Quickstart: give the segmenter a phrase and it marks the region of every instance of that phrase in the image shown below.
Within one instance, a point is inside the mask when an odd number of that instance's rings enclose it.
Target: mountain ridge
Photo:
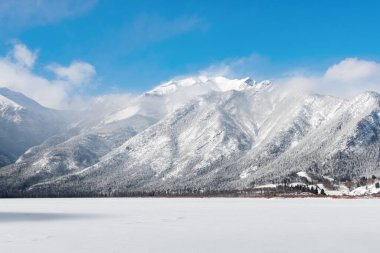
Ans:
[[[33,100],[18,92],[15,92],[7,88],[0,88],[0,167],[15,162],[18,158],[23,153],[29,148],[40,144],[48,138],[56,134],[65,128],[66,120],[64,114],[59,111],[43,107]]]
[[[256,188],[270,183],[277,185],[289,180],[294,184],[304,183],[303,172],[311,177],[316,187],[330,193],[342,188],[355,191],[353,184],[359,184],[362,177],[380,177],[380,151],[377,147],[380,143],[380,95],[375,92],[365,92],[349,100],[302,91],[290,92],[273,85],[268,81],[256,82],[249,78],[231,80],[223,77],[208,78],[202,76],[170,81],[154,88],[131,101],[127,105],[78,128],[48,139],[39,146],[33,147],[13,164],[0,169],[0,189],[24,194],[59,193],[65,195],[90,195],[94,193],[112,195],[131,192],[172,191],[185,188],[194,189],[232,190]],[[325,178],[333,178],[329,186],[320,185],[327,182]],[[26,179],[21,182],[16,181],[20,177]]]

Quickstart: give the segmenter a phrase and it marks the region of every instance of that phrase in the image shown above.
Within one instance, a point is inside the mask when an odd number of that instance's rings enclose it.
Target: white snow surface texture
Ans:
[[[286,253],[301,253],[340,252],[351,253],[364,252],[373,253],[378,252],[378,230],[380,223],[378,216],[380,202],[375,199],[345,200],[323,199],[200,199],[189,199],[109,198],[97,199],[2,199],[0,203],[0,244],[1,252],[78,253],[90,252],[95,253],[111,252],[118,253],[130,252],[139,253],[158,252],[173,253],[245,252]]]

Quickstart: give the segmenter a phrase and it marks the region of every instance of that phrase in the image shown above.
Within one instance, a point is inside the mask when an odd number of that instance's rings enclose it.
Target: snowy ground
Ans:
[[[356,252],[379,252],[378,242],[380,222],[380,201],[368,199],[358,200],[341,199],[337,200],[329,199],[131,199],[0,199],[0,252],[50,252],[213,252],[293,252]]]

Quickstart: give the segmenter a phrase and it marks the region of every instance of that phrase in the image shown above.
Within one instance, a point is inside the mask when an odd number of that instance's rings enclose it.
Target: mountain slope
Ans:
[[[15,162],[17,158],[29,148],[39,144],[49,137],[57,133],[61,130],[65,128],[65,121],[62,115],[57,111],[46,108],[43,107],[34,101],[26,97],[20,93],[14,92],[6,88],[0,88],[0,166],[2,166]]]
[[[379,138],[380,123],[379,119],[380,107],[380,98],[379,94],[372,92],[366,92],[356,97],[350,101],[345,101],[336,111],[333,117],[319,128],[314,131],[300,142],[296,147],[287,151],[284,155],[273,161],[266,167],[263,168],[260,177],[267,175],[273,179],[273,174],[281,175],[279,167],[285,169],[282,171],[285,175],[291,172],[306,171],[342,180],[349,180],[363,176],[370,177],[373,175],[379,175],[380,156],[378,147],[380,143]]]
[[[71,130],[48,140],[40,146],[34,147],[18,159],[17,163],[7,170],[22,171],[22,177],[28,178],[29,185],[40,181],[48,180],[55,177],[78,171],[99,162],[100,158],[118,147],[130,138],[158,121],[192,99],[202,94],[206,94],[211,91],[219,92],[218,81],[223,81],[227,79],[222,78],[204,79],[200,77],[174,81],[178,87],[176,91],[159,94],[152,92],[148,92],[130,101],[125,108],[107,113],[95,120],[91,117],[87,120],[80,120],[79,123],[75,123]],[[251,87],[251,82],[248,78],[241,80],[232,80],[233,85],[229,88],[233,90],[237,87],[240,89],[244,87],[248,88]],[[188,86],[183,84],[192,81],[195,86],[199,86],[199,89],[190,91]],[[155,89],[156,91],[160,89],[164,89],[168,84],[163,84]],[[91,115],[91,112],[83,112]]]
[[[290,92],[275,86],[267,81],[256,83],[249,78],[232,80],[220,77],[208,77],[200,76],[167,82],[128,102],[125,107],[101,114],[94,120],[83,120],[68,131],[50,138],[40,145],[30,149],[13,164],[0,170],[0,189],[8,194],[72,196],[109,195],[122,195],[126,193],[160,191],[176,191],[182,189],[232,190],[258,187],[269,184],[279,184],[285,181],[298,185],[307,182],[331,192],[336,190],[335,182],[347,182],[346,190],[354,190],[353,185],[364,177],[379,176],[380,95],[374,92],[366,92],[350,100],[300,91]],[[330,182],[330,188],[323,188],[326,180]]]

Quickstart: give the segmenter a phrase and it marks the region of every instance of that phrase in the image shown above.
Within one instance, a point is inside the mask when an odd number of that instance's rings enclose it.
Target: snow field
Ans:
[[[223,198],[183,199],[120,198],[97,199],[0,199],[0,252],[58,252],[237,252],[354,252],[378,252],[378,237],[380,201],[373,199],[340,200],[332,199],[227,199]]]

